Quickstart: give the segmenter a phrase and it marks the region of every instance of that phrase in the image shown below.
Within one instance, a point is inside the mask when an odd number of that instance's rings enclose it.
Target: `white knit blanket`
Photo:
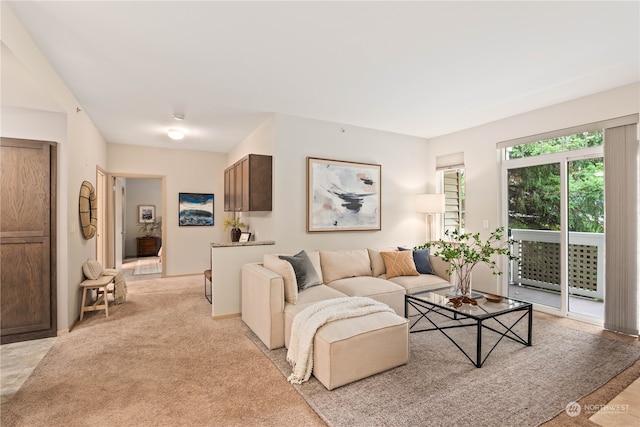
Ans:
[[[291,337],[286,360],[292,365],[293,373],[288,377],[288,381],[295,384],[300,384],[310,378],[313,366],[313,343],[315,335],[318,329],[329,322],[341,319],[358,317],[377,312],[396,312],[387,305],[367,297],[346,297],[326,300],[314,304],[306,308],[295,316],[292,324]]]
[[[125,301],[127,293],[127,286],[123,275],[120,271],[113,269],[106,269],[103,271],[103,275],[115,276],[114,283],[114,301],[116,305],[117,305]]]

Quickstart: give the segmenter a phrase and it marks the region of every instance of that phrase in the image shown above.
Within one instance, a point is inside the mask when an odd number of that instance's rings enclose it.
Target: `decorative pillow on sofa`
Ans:
[[[85,276],[89,279],[93,280],[98,279],[103,272],[103,268],[97,260],[93,259],[88,259],[83,265],[83,272]]]
[[[431,266],[430,259],[429,249],[415,250],[408,249],[406,248],[398,247],[398,250],[403,251],[412,251],[414,262],[416,266],[417,271],[421,274],[434,274]]]
[[[419,274],[416,268],[413,258],[412,253],[408,251],[395,251],[391,252],[381,252],[386,268],[386,275],[387,279],[399,276],[418,276]]]
[[[394,251],[397,249],[389,247],[385,249],[374,249],[368,248],[368,250],[371,266],[373,276],[376,277],[386,273],[386,267],[384,263],[384,258],[383,260],[381,253],[383,252]]]
[[[286,256],[282,255],[278,257],[290,263],[294,269],[298,292],[308,288],[322,284],[311,261],[306,252],[303,250],[292,256]]]

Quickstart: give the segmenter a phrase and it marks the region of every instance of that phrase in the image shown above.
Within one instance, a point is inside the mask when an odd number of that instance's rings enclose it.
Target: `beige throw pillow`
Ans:
[[[103,272],[103,268],[97,260],[93,259],[88,259],[83,265],[83,272],[85,276],[89,279],[94,280],[98,278]]]
[[[387,279],[399,276],[418,276],[419,274],[416,268],[411,251],[395,251],[391,252],[382,252],[381,254],[384,260],[386,271],[386,275]]]

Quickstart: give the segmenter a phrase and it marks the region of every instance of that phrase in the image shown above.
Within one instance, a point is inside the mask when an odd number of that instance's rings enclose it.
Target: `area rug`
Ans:
[[[537,426],[565,411],[568,404],[590,393],[630,366],[640,358],[640,348],[636,345],[606,338],[592,333],[561,327],[537,313],[534,317],[533,347],[527,347],[504,339],[490,355],[482,368],[475,368],[449,340],[437,331],[410,334],[410,360],[408,364],[328,392],[313,376],[308,382],[293,386],[329,426],[401,426],[418,425],[441,426],[461,425],[480,426]],[[252,332],[248,331],[248,336],[276,366],[286,378],[292,369],[286,361],[286,349],[268,350]],[[456,329],[456,341],[472,353],[475,348],[475,337],[471,330]],[[497,336],[488,332],[484,334],[488,342]]]
[[[133,275],[139,275],[158,274],[162,272],[162,270],[159,257],[148,257],[150,258],[137,259],[136,266]]]

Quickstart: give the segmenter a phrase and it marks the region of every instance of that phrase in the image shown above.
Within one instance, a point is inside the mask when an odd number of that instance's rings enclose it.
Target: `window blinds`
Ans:
[[[451,169],[464,168],[464,152],[459,152],[461,153],[457,153],[446,155],[436,157],[436,171],[451,170]]]
[[[606,254],[604,327],[609,330],[637,336],[639,331],[638,314],[638,206],[638,187],[639,147],[636,124],[605,129],[604,153],[605,165],[605,240]]]

